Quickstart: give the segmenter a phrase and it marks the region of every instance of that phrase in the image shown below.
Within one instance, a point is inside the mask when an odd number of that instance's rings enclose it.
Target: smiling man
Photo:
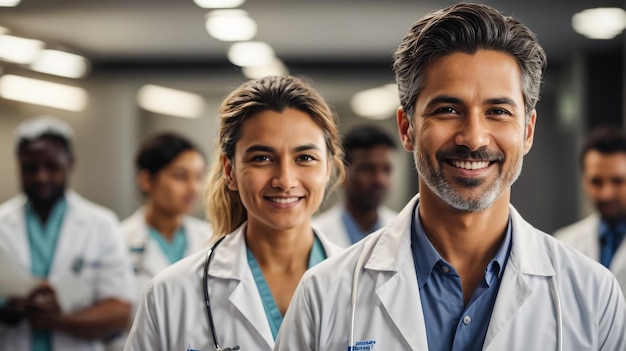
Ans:
[[[524,156],[531,150],[537,117],[535,107],[546,62],[545,54],[533,33],[517,19],[506,16],[486,5],[462,3],[429,14],[414,24],[394,54],[394,67],[402,105],[396,116],[402,146],[414,155],[420,191],[388,226],[372,234],[343,253],[324,262],[305,274],[292,301],[276,344],[276,350],[428,350],[432,351],[481,350],[626,350],[626,306],[616,279],[604,267],[535,228],[523,219],[510,203],[511,187],[520,174]]]

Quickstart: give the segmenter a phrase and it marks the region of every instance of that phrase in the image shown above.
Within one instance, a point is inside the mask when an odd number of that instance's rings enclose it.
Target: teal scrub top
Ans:
[[[34,276],[44,279],[48,277],[52,263],[58,239],[60,234],[67,209],[67,203],[65,198],[61,198],[53,207],[46,222],[43,224],[29,202],[25,205],[25,212],[26,226],[29,244],[31,261],[31,271]],[[52,336],[50,332],[40,331],[32,331],[32,351],[48,351],[52,350]]]
[[[164,254],[168,259],[171,264],[175,263],[184,257],[187,246],[187,238],[183,225],[176,232],[170,242],[157,230],[155,228],[149,227],[149,235],[151,239],[156,241]]]
[[[248,263],[254,277],[263,305],[267,320],[268,320],[273,337],[275,341],[277,336],[284,317],[280,312],[269,287],[265,279],[258,263],[251,251],[247,248],[247,257]],[[309,269],[327,258],[326,253],[322,244],[318,237],[316,235],[314,242],[309,258],[308,265]]]

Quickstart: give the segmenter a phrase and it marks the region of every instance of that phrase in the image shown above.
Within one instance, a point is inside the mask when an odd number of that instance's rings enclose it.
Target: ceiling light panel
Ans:
[[[137,94],[137,101],[140,107],[148,111],[171,116],[189,118],[197,118],[203,116],[205,109],[205,101],[203,97],[197,94],[161,86],[155,85],[144,85],[139,90]]]
[[[37,40],[18,37],[10,35],[0,35],[0,59],[20,64],[28,64],[34,61],[44,46],[43,42]]]
[[[621,33],[626,27],[626,12],[620,8],[594,8],[592,9],[588,9],[575,14],[572,18],[572,26],[575,31],[591,39],[612,39]]]
[[[31,64],[31,68],[35,71],[60,76],[70,78],[78,78],[82,77],[86,74],[88,67],[88,61],[82,56],[62,51],[54,50],[43,50],[39,55],[35,61]]]
[[[86,107],[88,100],[88,95],[84,89],[77,87],[13,75],[5,75],[0,78],[0,96],[5,99],[34,104],[72,111],[78,111],[82,110]]]
[[[206,24],[206,28],[209,34],[215,38],[222,41],[247,41],[253,39],[257,33],[257,24],[253,19],[249,17],[245,10],[231,9],[229,10],[216,10],[212,11],[207,15]]]
[[[263,42],[253,41],[241,42],[235,43],[229,48],[228,57],[231,63],[240,67],[263,66],[270,65],[275,58],[273,49],[267,44]]]

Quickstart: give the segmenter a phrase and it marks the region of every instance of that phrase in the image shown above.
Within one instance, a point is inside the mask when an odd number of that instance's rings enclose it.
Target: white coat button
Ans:
[[[463,322],[465,325],[469,325],[471,322],[472,321],[470,316],[468,315],[467,315],[463,318]]]
[[[444,273],[449,273],[450,270],[449,267],[444,265],[443,267],[442,265],[442,269]]]

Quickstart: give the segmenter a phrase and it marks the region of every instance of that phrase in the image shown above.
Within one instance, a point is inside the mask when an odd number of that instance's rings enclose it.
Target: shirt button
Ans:
[[[449,267],[444,265],[443,267],[442,265],[442,269],[444,273],[448,273],[450,272],[450,268]]]
[[[463,318],[463,322],[465,325],[469,325],[470,324],[472,320],[470,316],[468,315],[467,315]]]

